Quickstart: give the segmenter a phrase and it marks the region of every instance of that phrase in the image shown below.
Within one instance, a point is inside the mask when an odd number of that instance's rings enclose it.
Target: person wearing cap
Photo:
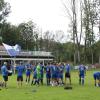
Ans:
[[[7,87],[8,76],[7,63],[7,62],[4,62],[3,66],[1,67],[2,77],[3,75],[4,85],[6,89]]]

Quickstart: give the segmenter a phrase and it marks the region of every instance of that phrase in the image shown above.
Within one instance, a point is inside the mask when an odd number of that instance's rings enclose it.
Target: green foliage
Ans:
[[[11,25],[8,23],[4,23],[2,29],[2,42],[12,45],[16,44],[17,40],[16,27],[12,25]]]
[[[31,21],[30,21],[26,23],[22,23],[18,25],[19,34],[20,40],[23,40],[24,45],[24,49],[29,50],[33,48],[33,45],[31,44],[34,44],[35,38],[36,35],[34,34],[36,34],[34,30],[36,27],[36,25]],[[33,31],[34,31],[34,32],[33,33]]]
[[[0,0],[0,23],[1,23],[5,20],[5,16],[6,18],[10,12],[10,4],[4,1],[5,0]]]
[[[55,57],[55,60],[63,62],[63,61],[68,62],[66,61],[74,62],[76,59],[76,63],[91,63],[92,59],[92,55],[94,56],[93,61],[94,59],[94,63],[98,62],[99,57],[100,53],[100,42],[97,41],[96,43],[95,38],[95,33],[93,29],[97,23],[96,18],[98,18],[99,14],[97,11],[97,9],[99,9],[99,0],[93,0],[94,2],[89,1],[91,0],[84,0],[84,4],[82,4],[82,15],[84,15],[80,17],[82,17],[82,25],[83,33],[77,31],[77,17],[75,13],[75,9],[73,9],[73,13],[75,18],[72,20],[76,23],[72,23],[70,24],[74,24],[70,26],[73,30],[72,34],[70,34],[73,39],[73,43],[70,42],[66,43],[61,43],[61,39],[63,39],[62,31],[56,31],[57,34],[53,34],[53,32],[49,31],[47,31],[42,34],[42,32],[40,32],[36,24],[31,21],[21,23],[17,26],[11,25],[11,24],[6,22],[6,18],[8,15],[10,11],[10,5],[2,0],[0,0],[0,37],[2,38],[0,41],[1,44],[3,42],[8,44],[11,45],[19,44],[24,50],[39,50],[48,51],[52,52]],[[84,37],[84,45],[81,45],[81,35],[85,36]],[[73,0],[73,8],[76,0]],[[80,38],[79,40],[79,34],[77,33],[81,33]],[[98,8],[96,8],[97,6]],[[68,36],[67,38],[69,38]],[[95,10],[96,9],[96,12]],[[74,28],[76,29],[73,29]]]

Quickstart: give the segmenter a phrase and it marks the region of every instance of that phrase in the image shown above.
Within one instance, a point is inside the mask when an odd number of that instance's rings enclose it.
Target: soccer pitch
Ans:
[[[14,75],[10,77],[9,78],[8,85],[8,89],[2,89],[0,92],[0,100],[99,100],[100,98],[100,88],[98,87],[94,87],[93,72],[95,71],[87,71],[85,79],[85,84],[84,86],[80,86],[78,83],[78,73],[77,71],[73,71],[71,74],[72,81],[72,85],[73,89],[71,90],[64,90],[64,87],[62,87],[56,86],[58,87],[46,86],[47,85],[42,86],[40,85],[39,87],[35,86],[31,86],[30,84],[26,85],[25,83],[25,80],[24,82],[22,87],[18,88],[17,85],[16,77],[18,76]],[[1,74],[0,76],[0,81],[1,79]],[[24,81],[25,79],[25,75],[24,77]]]

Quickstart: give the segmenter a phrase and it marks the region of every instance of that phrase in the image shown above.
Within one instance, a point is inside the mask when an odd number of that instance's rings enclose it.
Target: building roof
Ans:
[[[20,54],[16,56],[26,57],[24,56],[31,57],[54,57],[51,52],[41,51],[22,51],[19,53]],[[0,56],[9,56],[4,46],[0,46]]]

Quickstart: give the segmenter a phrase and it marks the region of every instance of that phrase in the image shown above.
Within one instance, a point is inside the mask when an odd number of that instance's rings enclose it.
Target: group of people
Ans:
[[[52,86],[59,86],[57,85],[61,86],[65,84],[66,86],[67,84],[71,85],[71,68],[70,64],[56,63],[48,63],[44,65],[41,63],[35,64],[37,65],[27,64],[23,65],[23,63],[20,63],[17,67],[16,65],[17,78],[18,86],[22,86],[23,80],[23,74],[25,71],[26,75],[26,84],[32,83],[30,84],[33,85],[38,85],[38,87],[41,83],[43,86],[44,82],[44,75],[46,75],[46,82],[47,86],[51,85]],[[7,87],[8,76],[12,75],[11,68],[9,71],[7,68],[7,62],[4,62],[3,66],[1,67],[1,71],[4,82],[4,86]],[[86,72],[86,70],[85,66],[81,64],[80,66],[79,64],[79,70],[78,68],[79,76],[79,83],[80,85],[84,85],[84,80]],[[98,86],[96,85],[100,86],[100,72],[95,72],[93,75],[95,82],[95,86]],[[32,76],[32,81],[31,78],[31,74]],[[69,80],[69,83],[66,81]],[[65,82],[64,80],[65,78]],[[98,79],[98,83],[97,81]]]

